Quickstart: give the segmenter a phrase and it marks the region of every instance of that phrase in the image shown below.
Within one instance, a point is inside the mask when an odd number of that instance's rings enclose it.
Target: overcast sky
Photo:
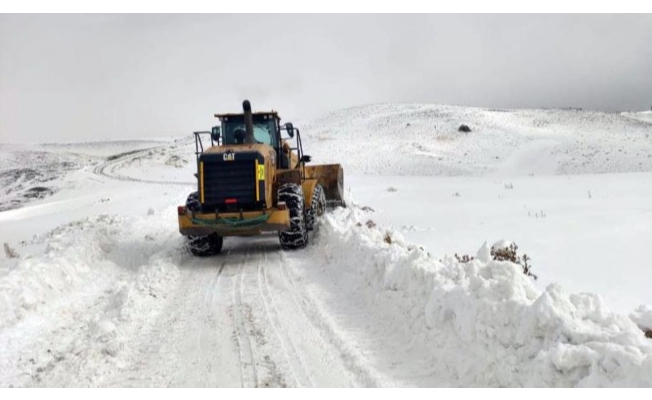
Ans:
[[[78,141],[180,135],[211,127],[214,112],[239,111],[243,99],[248,98],[255,110],[275,108],[287,122],[312,117],[336,109],[377,102],[418,102],[504,108],[573,107],[611,111],[649,109],[652,104],[652,14],[642,15],[215,15],[0,15],[0,142]]]

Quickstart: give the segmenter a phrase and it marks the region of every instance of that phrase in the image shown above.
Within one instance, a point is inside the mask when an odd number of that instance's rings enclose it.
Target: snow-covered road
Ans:
[[[131,366],[107,383],[113,386],[185,386],[212,387],[359,386],[365,384],[348,364],[341,351],[320,327],[321,317],[306,305],[310,302],[298,288],[283,261],[284,254],[278,251],[277,238],[261,238],[252,240],[237,240],[225,249],[225,254],[218,259],[197,260],[191,259],[179,267],[178,281],[150,326],[139,333],[132,356],[123,361]]]

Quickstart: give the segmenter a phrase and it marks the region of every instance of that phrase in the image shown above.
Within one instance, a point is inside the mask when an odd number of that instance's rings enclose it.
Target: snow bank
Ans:
[[[27,258],[23,260],[5,276],[0,279],[0,329],[17,321],[28,311],[36,308],[40,305],[64,295],[73,287],[80,285],[89,278],[91,268],[100,269],[107,267],[107,261],[103,256],[102,241],[95,239],[101,237],[103,232],[97,230],[89,234],[88,230],[96,223],[111,225],[116,221],[106,217],[100,217],[76,222],[51,232],[43,237],[37,238],[37,242],[49,241],[44,256],[35,258]]]
[[[179,246],[175,243],[171,245],[167,240],[154,240],[154,235],[164,234],[172,240],[170,232],[176,232],[161,226],[161,217],[155,214],[141,218],[131,218],[103,215],[84,219],[61,226],[46,234],[37,236],[31,241],[31,245],[46,245],[44,254],[36,256],[26,256],[0,275],[0,331],[20,320],[31,312],[42,308],[46,309],[49,304],[82,292],[86,289],[96,289],[103,284],[108,286],[102,289],[115,294],[117,314],[129,312],[130,307],[122,307],[128,303],[135,304],[129,300],[136,291],[155,296],[169,286],[177,274],[174,253]]]
[[[490,260],[488,246],[483,244],[473,262],[461,263],[451,256],[439,260],[415,246],[407,244],[399,234],[366,223],[370,215],[354,208],[340,209],[326,216],[320,227],[314,250],[326,260],[328,269],[347,277],[347,284],[368,292],[369,297],[382,296],[392,299],[391,307],[386,307],[387,316],[429,351],[437,379],[433,379],[434,385],[476,386],[652,386],[652,343],[630,318],[612,313],[597,294],[567,294],[560,285],[551,284],[542,294],[523,273],[520,265]],[[638,315],[641,324],[650,324],[650,310],[642,310]]]
[[[22,250],[23,257],[8,268],[0,269],[0,350],[0,386],[104,386],[134,350],[130,343],[162,312],[166,299],[178,284],[180,266],[187,255],[170,216],[175,209],[168,207],[159,212],[150,212],[141,217],[129,217],[102,215],[75,221],[33,238]]]
[[[646,305],[642,305],[631,314],[630,317],[637,325],[641,330],[648,332],[652,332],[652,306]]]

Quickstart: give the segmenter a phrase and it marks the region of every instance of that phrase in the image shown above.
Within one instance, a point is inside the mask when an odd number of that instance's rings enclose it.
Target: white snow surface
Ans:
[[[380,104],[336,111],[304,124],[305,145],[319,160],[342,163],[349,174],[426,176],[545,175],[652,171],[652,119],[647,112],[621,114],[576,110],[498,110],[425,104]],[[470,133],[457,132],[462,123],[472,128]]]
[[[300,126],[306,151],[316,163],[340,162],[344,165],[348,207],[332,210],[319,221],[309,246],[301,251],[281,252],[276,235],[226,239],[222,255],[196,259],[187,252],[177,227],[176,208],[194,188],[194,142],[185,138],[152,142],[114,142],[50,145],[1,145],[0,173],[24,168],[26,159],[38,173],[23,174],[19,184],[7,178],[0,203],[12,205],[0,214],[0,241],[7,245],[0,259],[0,387],[119,386],[303,387],[480,386],[595,387],[652,386],[652,342],[643,332],[652,329],[650,223],[652,187],[652,126],[646,113],[609,114],[576,110],[488,110],[448,106],[387,104],[341,110]],[[531,257],[536,281],[524,274],[521,265],[491,259],[490,244],[514,242]],[[41,198],[24,196],[32,186],[46,186],[57,189]],[[456,253],[474,256],[470,262],[459,262]],[[456,132],[460,123],[470,126],[472,133]]]

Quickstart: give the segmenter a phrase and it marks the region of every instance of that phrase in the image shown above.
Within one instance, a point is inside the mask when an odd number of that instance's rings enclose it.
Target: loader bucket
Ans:
[[[323,187],[325,194],[327,204],[333,206],[345,206],[343,196],[343,167],[339,164],[323,164],[325,165],[305,166],[305,177],[308,179],[317,179],[319,184]]]

